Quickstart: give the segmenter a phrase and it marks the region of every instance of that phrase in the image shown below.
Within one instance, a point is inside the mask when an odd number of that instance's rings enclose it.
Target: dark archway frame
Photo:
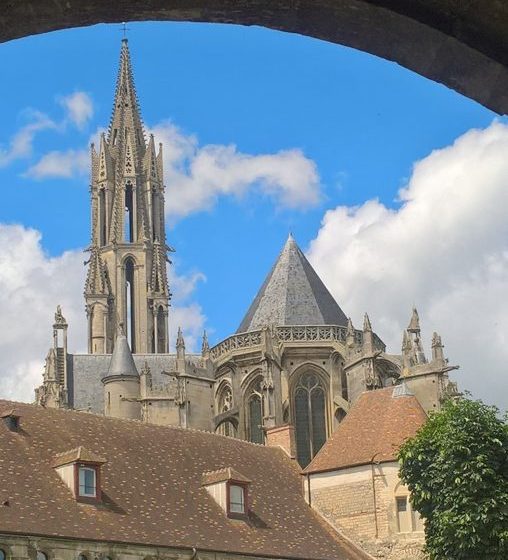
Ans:
[[[508,3],[496,0],[236,0],[77,0],[70,2],[66,0],[0,0],[0,42],[60,29],[104,23],[129,21],[166,20],[258,25],[282,31],[297,33],[356,48],[395,62],[430,79],[441,83],[501,114],[508,112]]]

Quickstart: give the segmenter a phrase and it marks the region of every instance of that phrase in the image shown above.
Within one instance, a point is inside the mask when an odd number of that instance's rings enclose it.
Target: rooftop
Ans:
[[[427,415],[414,395],[398,387],[388,387],[388,388],[362,393],[345,418],[309,465],[303,470],[305,474],[330,471],[375,462],[396,461],[398,450],[404,441],[415,435],[418,430],[427,420]]]
[[[303,500],[299,471],[283,451],[210,433],[105,417],[88,413],[45,408],[0,400],[0,413],[15,408],[20,417],[20,430],[12,432],[0,424],[0,502],[9,501],[9,507],[0,507],[1,532],[183,548],[282,558],[333,560],[359,560],[365,557],[332,533]],[[81,447],[108,462],[101,466],[103,504],[97,505],[77,502],[53,467],[57,455],[71,451]],[[247,522],[229,519],[202,485],[204,474],[225,469],[240,473],[251,482],[249,492],[250,517]]]
[[[283,249],[241,323],[237,332],[245,332],[271,325],[283,326],[290,325],[332,325],[347,326],[347,318],[331,294],[310,264],[292,236],[290,234]]]

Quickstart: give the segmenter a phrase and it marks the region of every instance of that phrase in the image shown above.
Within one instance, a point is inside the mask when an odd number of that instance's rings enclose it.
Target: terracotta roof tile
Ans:
[[[417,399],[412,395],[393,396],[394,386],[388,388],[362,393],[345,418],[309,465],[304,470],[304,474],[335,470],[372,462],[394,461],[400,446],[407,439],[415,435],[417,431],[427,420],[427,416]]]
[[[202,482],[203,485],[208,485],[229,480],[233,480],[239,482],[243,482],[248,483],[252,482],[252,481],[234,469],[229,467],[221,469],[215,471],[211,471],[203,473]]]
[[[212,433],[144,424],[140,422],[114,419],[82,412],[48,409],[16,402],[16,410],[22,417],[22,429],[13,433],[0,423],[0,503],[9,500],[9,507],[0,507],[0,525],[2,532],[170,547],[176,547],[282,558],[333,560],[348,560],[366,558],[326,530],[303,499],[299,472],[282,450],[252,444]],[[56,455],[80,447],[109,460],[101,468],[103,503],[98,506],[77,502],[52,465]],[[248,523],[229,519],[202,485],[202,474],[227,468],[234,469],[252,481],[249,488],[250,514]],[[14,404],[0,400],[0,411]]]
[[[107,460],[98,455],[93,453],[86,449],[82,445],[76,448],[56,455],[52,465],[54,467],[60,466],[78,461],[91,463],[102,464],[107,462]]]

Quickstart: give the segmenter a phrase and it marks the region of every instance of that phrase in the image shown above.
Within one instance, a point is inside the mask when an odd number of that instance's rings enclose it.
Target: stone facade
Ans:
[[[417,513],[412,511],[407,488],[401,484],[398,474],[399,468],[396,461],[378,464],[373,463],[326,473],[313,474],[309,476],[307,497],[313,508],[321,514],[332,526],[359,544],[374,557],[390,560],[423,559],[424,555],[421,551],[424,541],[423,524]],[[406,499],[406,512],[398,511],[397,504]]]

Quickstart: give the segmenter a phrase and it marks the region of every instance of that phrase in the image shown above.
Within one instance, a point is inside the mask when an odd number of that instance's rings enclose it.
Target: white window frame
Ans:
[[[80,497],[88,497],[97,498],[97,473],[95,468],[91,467],[83,467],[81,465],[78,469],[78,493]],[[94,487],[93,493],[86,493],[85,474],[88,471],[93,473],[93,489]],[[83,471],[83,484],[82,482],[82,478],[81,474]]]

